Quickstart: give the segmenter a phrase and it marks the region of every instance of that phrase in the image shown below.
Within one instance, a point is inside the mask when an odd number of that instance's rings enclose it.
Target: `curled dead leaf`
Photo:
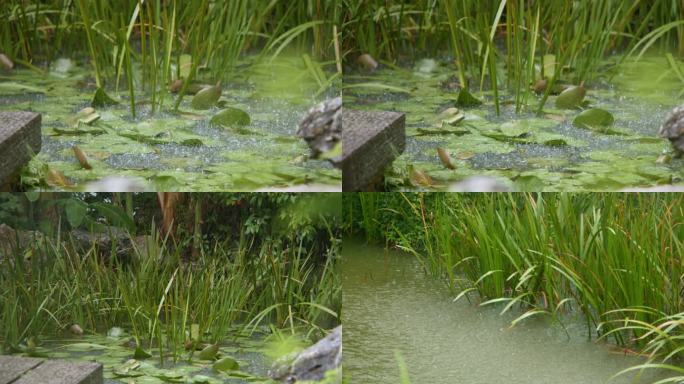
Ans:
[[[91,170],[92,166],[89,164],[87,156],[85,152],[79,147],[75,145],[72,148],[77,159],[79,163],[84,169]]]
[[[456,168],[452,161],[452,160],[448,152],[443,148],[438,147],[437,150],[438,155],[442,163],[446,168],[450,169],[454,169]]]

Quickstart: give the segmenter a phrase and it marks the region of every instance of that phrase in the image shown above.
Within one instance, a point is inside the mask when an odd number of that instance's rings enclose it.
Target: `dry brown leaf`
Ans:
[[[85,152],[79,147],[75,145],[72,148],[77,159],[79,163],[84,169],[91,170],[92,168],[88,161],[88,158]]]
[[[448,152],[443,148],[438,147],[437,149],[438,155],[442,163],[446,168],[450,169],[454,169],[456,168],[453,163],[451,158]]]

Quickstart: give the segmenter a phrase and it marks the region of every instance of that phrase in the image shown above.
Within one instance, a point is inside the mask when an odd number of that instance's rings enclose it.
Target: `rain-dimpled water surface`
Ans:
[[[619,65],[612,59],[607,60],[601,71],[604,75],[599,80],[586,85],[588,108],[599,108],[609,111],[614,117],[615,123],[603,133],[576,127],[571,122],[581,111],[555,108],[555,96],[550,96],[541,114],[535,113],[541,97],[532,95],[521,113],[515,113],[514,95],[500,91],[501,113],[497,116],[491,91],[479,92],[479,82],[470,88],[473,94],[484,102],[481,106],[460,108],[466,119],[454,128],[439,129],[439,114],[447,108],[455,106],[458,90],[453,61],[424,59],[414,63],[392,68],[385,66],[371,73],[354,68],[345,75],[344,103],[346,108],[399,111],[406,114],[407,148],[386,174],[389,188],[404,189],[426,188],[444,189],[453,183],[475,175],[485,175],[499,178],[512,189],[540,191],[616,190],[682,182],[684,160],[659,157],[672,153],[669,141],[657,136],[660,126],[671,109],[681,103],[681,84],[669,67],[664,55],[650,55],[635,63],[631,60]],[[435,179],[432,185],[412,185],[409,165]],[[449,152],[455,169],[448,169],[441,163],[437,153],[438,146]]]
[[[239,370],[220,372],[212,370],[213,361],[202,360],[198,358],[199,352],[194,352],[192,359],[189,352],[181,351],[176,362],[169,353],[165,352],[164,363],[159,362],[159,348],[151,347],[152,357],[145,359],[134,359],[133,337],[124,330],[121,336],[91,335],[54,340],[45,340],[36,351],[40,356],[70,360],[93,361],[103,364],[104,384],[136,383],[141,384],[159,384],[171,382],[218,384],[223,383],[274,383],[267,376],[267,372],[272,362],[263,352],[267,344],[262,334],[255,334],[252,338],[241,334],[236,337],[229,336],[229,340],[220,343],[219,357],[232,357],[239,363]]]
[[[343,294],[344,354],[343,373],[350,383],[394,384],[400,382],[399,365],[395,357],[395,351],[399,352],[405,361],[412,383],[479,384],[505,383],[510,384],[549,384],[604,383],[619,371],[644,362],[641,357],[627,356],[624,352],[603,343],[587,340],[586,325],[581,320],[565,321],[566,332],[559,326],[540,319],[525,321],[510,329],[510,322],[521,313],[499,316],[500,308],[481,308],[464,300],[455,302],[444,284],[426,275],[416,259],[409,255],[368,245],[358,240],[345,239],[343,253]],[[651,372],[642,374],[641,379],[633,382],[634,375],[625,374],[612,380],[610,384],[651,383],[660,377]]]
[[[279,188],[305,184],[316,184],[336,187],[341,185],[341,172],[325,161],[306,159],[309,151],[305,143],[295,135],[299,121],[312,105],[336,94],[335,86],[323,91],[304,65],[301,55],[283,54],[272,60],[258,61],[253,57],[245,57],[235,69],[231,81],[223,82],[221,104],[241,109],[250,115],[252,123],[239,129],[222,128],[208,122],[221,109],[220,105],[207,110],[193,110],[190,105],[193,95],[186,95],[177,113],[172,113],[176,95],[168,94],[161,112],[151,113],[150,95],[136,94],[136,118],[131,115],[128,91],[122,86],[118,93],[112,83],[105,90],[121,104],[96,109],[101,118],[92,125],[83,127],[82,132],[74,132],[68,122],[79,110],[89,106],[96,88],[87,62],[63,59],[56,62],[44,75],[26,68],[0,74],[0,111],[34,111],[42,114],[43,147],[34,162],[62,172],[70,183],[79,186],[111,175],[132,177],[145,181],[150,189],[210,191],[227,190],[253,190],[263,188]],[[72,149],[75,144],[87,154],[92,170],[81,169]]]

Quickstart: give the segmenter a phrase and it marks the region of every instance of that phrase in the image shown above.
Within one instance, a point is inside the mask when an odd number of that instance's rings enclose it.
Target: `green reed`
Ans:
[[[238,0],[224,1],[202,0],[155,0],[151,1],[127,0],[113,2],[101,0],[83,1],[53,0],[32,2],[11,0],[0,11],[0,50],[17,63],[37,69],[59,55],[68,54],[87,55],[94,72],[98,88],[128,87],[132,113],[135,117],[135,102],[146,94],[150,97],[153,111],[164,108],[170,82],[184,75],[187,84],[194,79],[214,82],[232,78],[237,60],[247,52],[270,50],[278,42],[278,52],[292,46],[321,58],[334,58],[339,52],[334,43],[334,31],[341,8],[339,1],[302,0],[293,2],[277,0]],[[185,86],[173,106],[177,109],[185,91]],[[188,68],[182,68],[184,54],[190,59]]]
[[[500,305],[503,313],[516,309],[520,311],[512,326],[531,317],[546,316],[562,322],[564,313],[581,313],[590,335],[609,339],[618,345],[639,350],[665,362],[678,361],[684,354],[684,334],[681,329],[684,306],[684,262],[681,257],[684,247],[684,221],[683,196],[673,194],[403,194],[404,203],[394,198],[377,198],[375,214],[384,238],[415,255],[428,270],[445,280],[457,299],[477,300],[482,305]],[[407,227],[403,222],[413,223]]]
[[[637,44],[658,45],[661,49],[676,50],[684,57],[684,25],[680,21],[684,13],[684,5],[677,1],[657,0],[646,2],[638,0],[554,1],[519,0],[494,0],[490,1],[468,0],[424,0],[412,1],[392,0],[394,1],[345,2],[347,13],[344,17],[346,29],[344,46],[349,62],[361,53],[369,53],[385,62],[405,61],[405,57],[441,56],[447,53],[453,58],[455,73],[462,87],[493,91],[496,110],[504,99],[498,92],[499,88],[506,90],[516,106],[516,111],[533,110],[541,111],[548,97],[548,93],[542,96],[538,105],[531,105],[531,85],[537,80],[547,77],[551,84],[589,82],[597,78],[608,64],[606,58],[608,54],[617,53],[623,58]],[[554,65],[546,67],[549,73],[545,74],[544,57],[554,57]]]
[[[228,338],[228,331],[235,328],[249,331],[251,326],[269,324],[292,331],[304,329],[310,333],[333,327],[338,321],[341,302],[340,282],[336,272],[338,243],[323,257],[324,262],[314,261],[321,258],[302,246],[290,248],[277,241],[264,242],[257,250],[250,250],[245,240],[235,248],[223,243],[216,243],[213,247],[202,252],[197,261],[189,264],[171,239],[163,238],[154,230],[145,245],[136,246],[131,260],[117,260],[112,251],[93,248],[80,252],[68,239],[47,239],[41,245],[15,251],[14,256],[0,260],[0,285],[4,287],[0,303],[0,323],[4,324],[0,337],[5,352],[13,350],[24,339],[63,332],[76,322],[87,332],[98,332],[113,326],[130,327],[139,346],[141,339],[160,349],[160,360],[165,356],[179,357],[187,338],[186,333],[191,324],[199,324],[201,334],[209,334],[210,343]]]

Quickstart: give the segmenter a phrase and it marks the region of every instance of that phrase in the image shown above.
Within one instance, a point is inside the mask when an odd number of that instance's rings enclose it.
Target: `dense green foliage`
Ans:
[[[112,326],[131,326],[135,337],[177,357],[187,339],[186,332],[192,324],[198,324],[208,341],[216,342],[228,337],[228,329],[243,328],[248,331],[269,324],[292,333],[318,334],[338,323],[341,306],[341,288],[337,268],[340,239],[338,194],[252,194],[227,193],[223,194],[188,194],[176,208],[179,221],[175,233],[165,236],[158,231],[155,194],[1,194],[0,219],[15,218],[11,223],[18,228],[54,228],[44,235],[31,233],[36,239],[7,253],[4,245],[0,250],[0,322],[3,326],[0,336],[5,351],[21,349],[27,339],[58,333],[77,323],[87,332],[99,332]],[[76,246],[68,230],[75,227],[93,230],[105,224],[129,230],[133,241],[132,257],[122,261],[113,250],[99,249],[96,244],[85,250]],[[194,243],[197,206],[204,207],[201,246],[191,257],[187,251]],[[184,224],[185,216],[192,216],[190,228]]]
[[[385,241],[416,256],[428,271],[444,279],[457,297],[479,300],[480,305],[501,305],[503,313],[515,308],[522,309],[521,315],[513,321],[513,325],[533,316],[549,316],[562,322],[564,313],[582,313],[590,334],[609,339],[622,346],[641,350],[655,361],[670,363],[680,361],[684,347],[681,326],[684,316],[684,262],[681,256],[684,251],[684,221],[683,196],[676,194],[392,194],[345,195],[345,227],[350,233],[363,232],[370,241]]]
[[[497,112],[499,107],[498,89],[507,89],[514,97],[518,112],[531,98],[530,84],[542,78],[549,78],[548,90],[562,81],[576,84],[594,79],[605,71],[603,58],[610,53],[636,53],[655,44],[667,50],[677,50],[684,56],[684,9],[679,1],[662,0],[646,1],[634,0],[566,1],[452,0],[384,1],[345,1],[343,51],[347,53],[346,61],[350,63],[362,53],[369,53],[389,66],[424,57],[441,57],[447,54],[452,60],[460,84],[494,91]],[[540,110],[550,93],[546,92],[540,105]]]
[[[74,58],[88,58],[93,68],[98,89],[104,89],[105,83],[128,88],[131,101],[131,109],[134,116],[136,93],[140,88],[151,94],[152,109],[164,107],[164,100],[168,98],[168,85],[173,79],[184,78],[186,82],[174,104],[177,109],[191,81],[199,78],[214,81],[233,78],[236,62],[244,52],[253,51],[272,57],[281,53],[285,48],[296,45],[301,51],[323,58],[334,59],[339,56],[334,43],[337,38],[333,27],[338,17],[340,2],[305,0],[298,1],[246,0],[217,1],[203,0],[155,0],[151,1],[129,0],[114,1],[54,0],[35,1],[11,0],[0,9],[0,51],[17,63],[40,71],[62,55]]]

